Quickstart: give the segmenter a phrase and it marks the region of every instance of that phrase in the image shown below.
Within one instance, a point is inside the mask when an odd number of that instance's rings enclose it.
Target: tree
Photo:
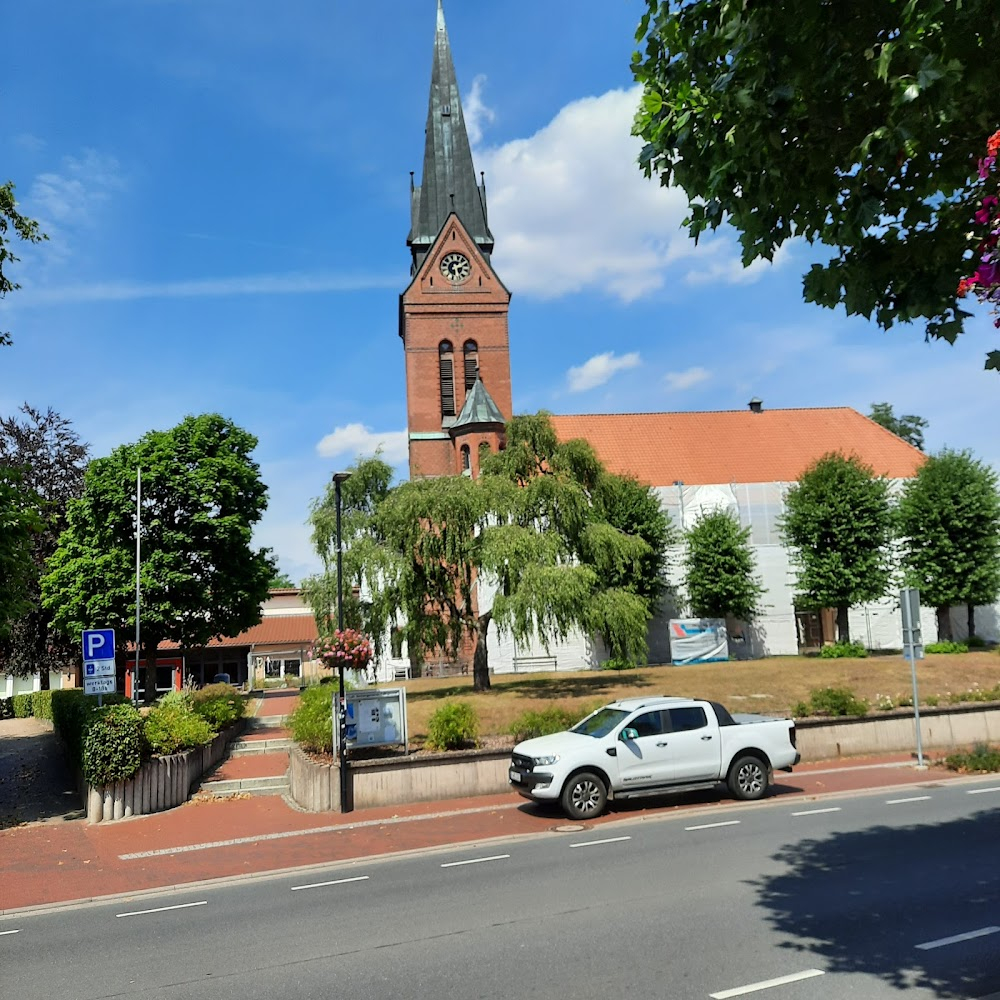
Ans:
[[[36,510],[37,498],[24,488],[18,473],[14,470],[0,466],[0,639],[6,639],[13,622],[31,610],[30,591],[37,578],[36,568],[32,559],[33,538],[43,527]]]
[[[831,308],[843,303],[848,313],[872,317],[885,330],[897,322],[925,320],[927,335],[955,342],[967,314],[957,306],[958,285],[977,241],[970,233],[976,209],[977,164],[986,137],[995,129],[996,50],[1000,35],[1000,8],[994,1],[808,0],[793,4],[721,0],[649,0],[635,38],[644,48],[634,56],[632,69],[644,91],[633,131],[647,142],[639,158],[645,174],[681,186],[689,200],[688,228],[695,237],[728,221],[739,233],[745,266],[760,258],[770,260],[787,239],[798,237],[834,248],[828,264],[814,264],[804,277],[804,299]]]
[[[9,181],[0,187],[0,300],[10,291],[18,289],[20,285],[12,281],[3,269],[5,264],[15,263],[19,260],[10,249],[10,239],[8,232],[12,226],[14,234],[24,242],[37,243],[48,238],[45,234],[40,232],[37,222],[20,214],[17,210],[14,195],[14,184]],[[12,343],[9,333],[0,331],[0,346],[6,346]]]
[[[836,609],[839,641],[849,641],[848,611],[851,606],[883,598],[893,576],[889,548],[893,536],[893,517],[889,502],[888,483],[856,458],[831,453],[815,461],[788,492],[780,525],[785,544],[792,548],[791,560],[796,572],[796,585],[802,606],[811,610],[832,607]]]
[[[288,574],[276,568],[275,572],[268,584],[269,589],[293,589],[297,587],[296,583],[292,579]]]
[[[902,415],[898,417],[894,415],[892,405],[886,402],[872,404],[869,418],[905,441],[923,452],[924,446],[924,430],[928,425],[928,420],[915,415]]]
[[[257,439],[219,414],[189,416],[169,431],[151,431],[136,443],[117,448],[108,457],[92,461],[86,470],[83,496],[68,503],[67,524],[42,584],[43,605],[50,611],[56,628],[71,636],[88,627],[115,627],[124,638],[135,629],[135,489],[137,469],[141,470],[141,650],[146,666],[145,696],[148,703],[155,699],[155,672],[158,644],[170,639],[186,647],[204,646],[213,636],[234,635],[260,621],[260,610],[276,567],[266,549],[251,548],[251,532],[266,507],[266,489],[251,455]]]
[[[761,599],[765,591],[756,574],[756,560],[750,544],[750,528],[741,528],[739,521],[727,510],[718,510],[702,515],[685,536],[684,583],[692,613],[698,617],[734,619],[751,623],[759,613]]]
[[[43,412],[26,403],[19,409],[24,418],[13,417],[0,419],[0,465],[19,471],[23,485],[34,499],[40,527],[32,536],[32,557],[34,572],[25,590],[29,609],[12,623],[8,634],[0,644],[0,658],[9,672],[21,676],[38,672],[43,689],[48,687],[50,670],[63,667],[79,654],[78,637],[67,640],[52,628],[51,613],[42,606],[40,580],[66,526],[66,515],[68,503],[82,494],[88,446],[80,441],[70,422],[50,408]]]
[[[967,605],[969,635],[975,635],[974,610],[977,605],[993,604],[1000,595],[1000,497],[996,472],[965,451],[945,450],[929,459],[905,486],[898,508],[900,532],[903,539],[904,563],[908,584],[920,588],[922,602],[937,609],[939,638],[952,639],[950,607],[961,604]]]

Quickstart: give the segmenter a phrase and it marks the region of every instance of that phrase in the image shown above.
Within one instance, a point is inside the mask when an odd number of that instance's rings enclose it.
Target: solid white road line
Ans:
[[[358,876],[333,880],[310,884],[300,885],[290,887],[292,891],[324,887],[368,880],[370,876]]]
[[[710,993],[711,1000],[724,1000],[728,997],[741,997],[748,993],[756,993],[760,990],[768,990],[775,986],[784,986],[788,983],[797,983],[805,979],[811,979],[824,974],[822,969],[806,969],[806,972],[794,972],[789,976],[780,976],[776,979],[766,979],[760,983],[752,983],[748,986],[738,986],[733,990],[724,990],[720,993]]]
[[[20,933],[20,929],[16,929],[14,930],[0,931],[0,936],[12,935],[15,934]]]
[[[902,804],[923,801],[930,800],[932,796],[926,795],[922,796],[917,796],[890,800],[886,800],[886,804],[891,805]]]
[[[445,868],[455,867],[507,859],[511,858],[509,854],[498,855],[440,864],[440,867]]]
[[[583,848],[632,840],[630,836],[617,837],[585,842],[574,843],[569,845],[570,848]]]
[[[973,795],[982,794],[993,792],[1000,792],[1000,786],[995,786],[984,788],[967,790],[967,794]]]
[[[916,945],[916,948],[922,950],[930,950],[994,934],[1000,932],[1000,927],[990,926],[973,931]]]
[[[810,810],[794,812],[791,815],[795,817],[816,815],[841,811],[841,807],[828,807],[826,808],[822,808]]]
[[[201,901],[137,911],[132,911],[115,914],[117,918],[129,917],[156,913],[207,905],[208,901]]]
[[[737,820],[728,821],[684,827],[686,831],[695,831],[730,826],[735,825],[739,825],[741,821]]]
[[[825,974],[823,970],[812,969],[793,974],[740,987],[710,994],[711,1000],[725,1000],[729,998],[741,996],[755,992],[812,978]]]

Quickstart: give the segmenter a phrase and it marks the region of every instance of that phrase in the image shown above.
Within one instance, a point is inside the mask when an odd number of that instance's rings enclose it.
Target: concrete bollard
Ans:
[[[113,787],[113,809],[112,818],[116,820],[124,818],[124,783],[121,781],[116,781]]]
[[[134,814],[134,798],[136,786],[140,778],[141,770],[128,781],[125,782],[124,795],[124,818],[131,818]]]
[[[113,784],[104,786],[102,790],[103,796],[103,808],[101,821],[112,819],[114,810]]]
[[[92,786],[88,786],[87,795],[87,819],[89,823],[100,823],[103,817],[103,794],[100,788]]]

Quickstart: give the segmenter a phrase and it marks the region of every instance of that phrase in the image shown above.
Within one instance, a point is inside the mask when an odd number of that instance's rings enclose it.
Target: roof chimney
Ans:
[[[762,413],[763,402],[759,397],[755,397],[750,400],[748,405],[751,412],[756,413]]]

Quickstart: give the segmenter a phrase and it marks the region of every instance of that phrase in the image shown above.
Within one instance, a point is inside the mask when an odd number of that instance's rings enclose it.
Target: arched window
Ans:
[[[461,448],[461,454],[462,470],[463,474],[471,474],[471,455],[469,445],[463,445]]]
[[[453,346],[450,341],[445,340],[439,344],[439,379],[441,412],[442,416],[454,416],[456,412],[455,407],[455,395]]]
[[[465,393],[471,390],[475,382],[479,366],[478,351],[478,344],[473,340],[467,340],[464,345],[463,349],[464,357],[464,371]]]

